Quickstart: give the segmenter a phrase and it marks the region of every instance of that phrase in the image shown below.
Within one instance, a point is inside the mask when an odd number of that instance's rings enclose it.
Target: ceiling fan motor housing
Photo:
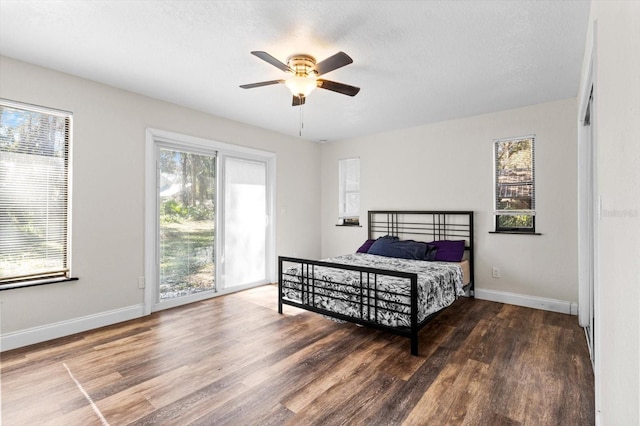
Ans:
[[[290,56],[287,60],[287,64],[290,68],[294,70],[295,76],[302,77],[309,77],[317,75],[317,73],[315,70],[316,60],[313,56],[305,54],[295,54]]]

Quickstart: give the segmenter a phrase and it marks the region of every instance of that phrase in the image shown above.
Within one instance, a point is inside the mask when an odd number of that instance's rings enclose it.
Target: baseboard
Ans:
[[[18,348],[85,331],[137,318],[143,316],[144,305],[140,304],[72,319],[18,331],[4,334],[0,338],[0,351],[4,351]]]
[[[578,307],[577,303],[553,299],[543,298],[538,297],[500,291],[479,289],[475,288],[475,297],[479,299],[509,304],[526,307],[561,313],[573,315],[577,315]]]

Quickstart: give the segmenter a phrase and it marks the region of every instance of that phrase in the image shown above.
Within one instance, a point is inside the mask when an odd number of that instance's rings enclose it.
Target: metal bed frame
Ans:
[[[419,331],[442,311],[430,314],[423,321],[418,321],[418,295],[417,274],[405,272],[341,264],[289,257],[278,256],[278,313],[283,314],[283,305],[288,305],[339,319],[411,338],[411,355],[418,355]],[[391,235],[403,239],[411,239],[428,242],[449,239],[465,240],[465,258],[469,261],[470,283],[463,287],[470,297],[474,297],[474,232],[472,211],[412,211],[378,210],[368,212],[368,238],[373,239],[383,235]],[[410,303],[394,302],[398,309],[387,306],[381,310],[406,314],[407,307],[410,313],[410,327],[403,326],[393,327],[378,322],[379,302],[400,295],[409,296]],[[314,275],[316,267],[332,268],[360,272],[359,283],[351,284],[340,283],[344,290],[336,290],[335,284]],[[359,315],[347,315],[316,306],[316,297],[320,295],[338,300],[348,299],[359,306]],[[285,290],[293,288],[285,278],[287,274],[284,264],[300,264],[300,286],[301,300],[298,302],[284,298]],[[400,293],[381,289],[376,285],[381,276],[396,277],[407,281],[406,288]]]

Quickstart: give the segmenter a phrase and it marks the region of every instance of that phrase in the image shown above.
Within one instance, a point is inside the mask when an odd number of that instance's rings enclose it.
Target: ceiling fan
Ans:
[[[341,51],[316,64],[315,57],[305,54],[294,54],[289,57],[286,64],[264,51],[254,51],[250,53],[280,69],[293,75],[287,79],[274,80],[242,85],[239,87],[246,89],[277,84],[285,84],[293,95],[292,106],[299,106],[304,104],[307,96],[316,87],[355,97],[361,88],[323,79],[317,77],[352,63],[353,59]]]

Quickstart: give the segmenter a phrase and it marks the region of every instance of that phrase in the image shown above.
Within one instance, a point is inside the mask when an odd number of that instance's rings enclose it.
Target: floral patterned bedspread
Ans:
[[[378,275],[377,284],[377,292],[372,280],[360,282],[361,273],[354,271],[316,266],[314,270],[315,288],[313,293],[301,290],[303,279],[300,272],[300,265],[289,267],[283,274],[283,297],[288,300],[325,309],[329,311],[394,327],[410,327],[410,280],[397,277]],[[455,263],[423,261],[394,258],[368,254],[355,253],[322,260],[327,262],[414,273],[418,275],[418,322],[423,321],[427,316],[452,304],[457,297],[464,294],[463,288],[462,267]],[[373,297],[375,292],[377,300]]]

